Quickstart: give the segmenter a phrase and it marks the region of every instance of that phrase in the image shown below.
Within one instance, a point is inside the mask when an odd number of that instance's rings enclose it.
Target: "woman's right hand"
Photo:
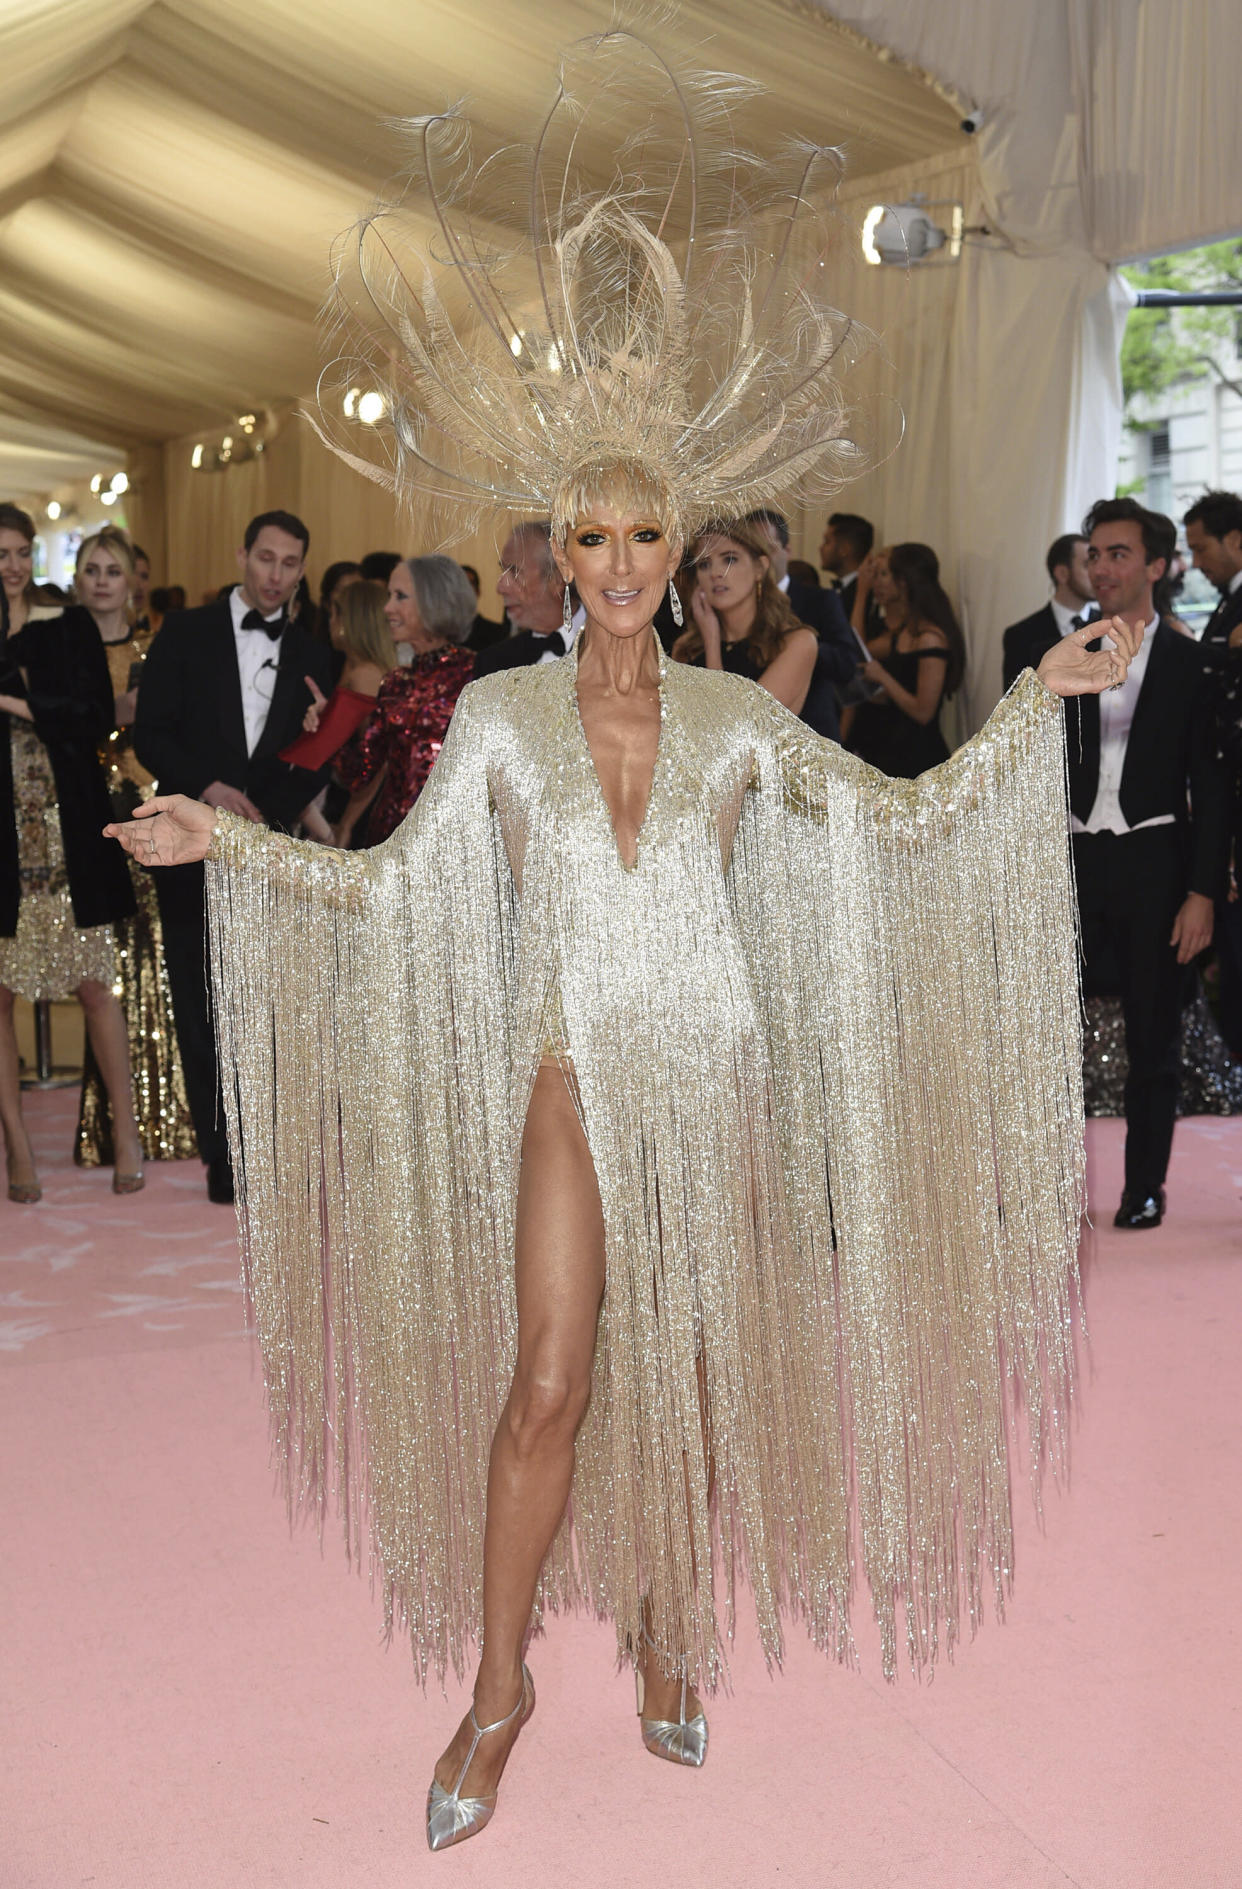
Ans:
[[[856,584],[856,595],[869,595],[874,586],[878,568],[880,554],[874,550],[865,556],[858,568]]]
[[[134,820],[110,823],[103,830],[104,836],[114,838],[143,866],[168,866],[192,863],[206,858],[215,828],[215,812],[210,806],[182,795],[153,798],[137,808]]]
[[[691,594],[691,606],[693,617],[702,637],[706,650],[720,645],[722,633],[719,617],[710,603],[704,590],[700,584],[696,584]]]
[[[305,733],[314,735],[318,730],[323,709],[328,699],[320,690],[311,676],[306,675],[304,681],[312,696],[312,701],[305,713],[302,726]]]

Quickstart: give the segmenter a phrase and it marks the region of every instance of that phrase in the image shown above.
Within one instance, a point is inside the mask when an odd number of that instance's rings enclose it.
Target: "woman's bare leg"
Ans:
[[[542,1564],[564,1514],[573,1472],[575,1437],[587,1405],[605,1271],[603,1218],[594,1166],[564,1075],[555,1063],[545,1061],[537,1073],[525,1125],[517,1206],[515,1272],[518,1319],[518,1355],[512,1386],[494,1438],[490,1458],[484,1550],[484,1643],[474,1694],[478,1723],[488,1725],[509,1714],[522,1693],[521,1657]],[[515,1725],[480,1745],[462,1789],[467,1796],[494,1792],[519,1726]],[[472,1737],[468,1717],[436,1766],[436,1779],[451,1790]]]
[[[110,988],[95,980],[86,980],[78,988],[77,995],[82,1005],[86,1027],[109,1100],[112,1118],[115,1170],[122,1174],[135,1174],[142,1168],[142,1153],[133,1107],[131,1070],[126,1024],[119,1002]]]
[[[37,1179],[33,1156],[21,1111],[20,1068],[14,1017],[14,995],[10,990],[0,987],[0,1125],[3,1129],[7,1159],[8,1179],[11,1183],[34,1185]]]
[[[637,1666],[643,1677],[643,1696],[642,1713],[644,1717],[676,1721],[680,1715],[681,1701],[680,1675],[666,1677],[650,1646],[644,1645],[637,1648]],[[701,1350],[696,1357],[696,1376],[709,1512],[715,1485],[715,1463],[710,1441],[709,1405],[705,1358]],[[658,1646],[661,1642],[649,1600],[644,1598],[642,1609],[642,1624],[647,1637]],[[688,1721],[702,1709],[699,1696],[690,1683],[686,1693],[685,1714]],[[687,1511],[691,1500],[690,1465],[686,1460],[685,1471]],[[687,1550],[693,1560],[693,1546],[688,1542]],[[698,1571],[696,1566],[693,1576],[697,1582]]]

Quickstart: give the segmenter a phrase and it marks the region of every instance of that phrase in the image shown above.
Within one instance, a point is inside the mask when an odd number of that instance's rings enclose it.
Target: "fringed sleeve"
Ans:
[[[464,692],[438,764],[414,811],[389,841],[369,852],[343,853],[287,839],[228,816],[221,820],[207,870],[214,1000],[248,1291],[264,1363],[271,1414],[291,1506],[341,1507],[349,1546],[384,1582],[388,1622],[409,1626],[421,1675],[459,1662],[480,1617],[481,1530],[487,1454],[513,1338],[510,1262],[516,1150],[510,1112],[506,993],[514,894],[490,807],[481,720]]]
[[[890,780],[812,734],[777,706],[761,709],[757,790],[749,795],[730,867],[735,901],[773,1044],[784,1154],[805,1275],[834,1300],[859,1546],[891,1672],[902,1632],[915,1667],[953,1645],[964,1614],[974,1628],[989,1588],[1000,1611],[1013,1565],[1009,1459],[1021,1416],[1033,1474],[1063,1464],[1072,1373],[1076,1259],[1084,1192],[1080,1009],[1060,705],[1027,671],[974,740],[916,782]]]

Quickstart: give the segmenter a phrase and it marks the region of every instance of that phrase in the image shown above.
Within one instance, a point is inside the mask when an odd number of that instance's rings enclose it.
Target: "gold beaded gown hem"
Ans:
[[[217,1014],[247,1275],[291,1504],[340,1505],[351,1552],[372,1556],[393,1622],[409,1628],[419,1672],[463,1670],[479,1631],[487,1453],[515,1358],[512,1246],[520,1138],[547,1031],[562,1022],[603,1204],[607,1275],[589,1410],[580,1434],[570,1511],[543,1575],[541,1606],[584,1605],[615,1621],[621,1651],[636,1645],[646,1595],[662,1651],[710,1689],[723,1674],[738,1573],[745,1572],[767,1657],[779,1660],[785,1619],[801,1619],[824,1649],[846,1655],[856,1567],[866,1578],[890,1673],[901,1649],[920,1667],[1004,1596],[1012,1568],[1010,1457],[1020,1420],[1033,1469],[1064,1452],[1083,1162],[1078,989],[1059,704],[1027,673],[974,740],[918,781],[890,781],[819,737],[748,680],[662,663],[660,748],[633,871],[625,868],[584,737],[573,657],[469,684],[430,782],[402,828],[370,854],[324,851],[222,815],[207,872]]]

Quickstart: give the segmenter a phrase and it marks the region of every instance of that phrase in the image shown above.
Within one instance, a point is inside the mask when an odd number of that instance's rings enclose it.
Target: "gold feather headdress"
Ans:
[[[343,352],[320,386],[320,414],[330,444],[360,470],[411,500],[442,543],[461,539],[498,511],[550,512],[559,535],[584,492],[615,489],[616,480],[660,494],[669,533],[689,535],[703,521],[769,503],[810,503],[828,498],[876,456],[864,403],[847,404],[841,378],[871,338],[829,304],[826,279],[839,228],[830,201],[841,167],[837,151],[801,143],[766,161],[741,148],[734,118],[757,88],[733,74],[679,71],[648,39],[622,28],[580,39],[561,57],[557,95],[531,142],[477,160],[473,133],[460,108],[405,124],[415,157],[399,188],[339,246],[334,299]],[[377,388],[384,400],[379,465],[340,439],[340,386]]]

